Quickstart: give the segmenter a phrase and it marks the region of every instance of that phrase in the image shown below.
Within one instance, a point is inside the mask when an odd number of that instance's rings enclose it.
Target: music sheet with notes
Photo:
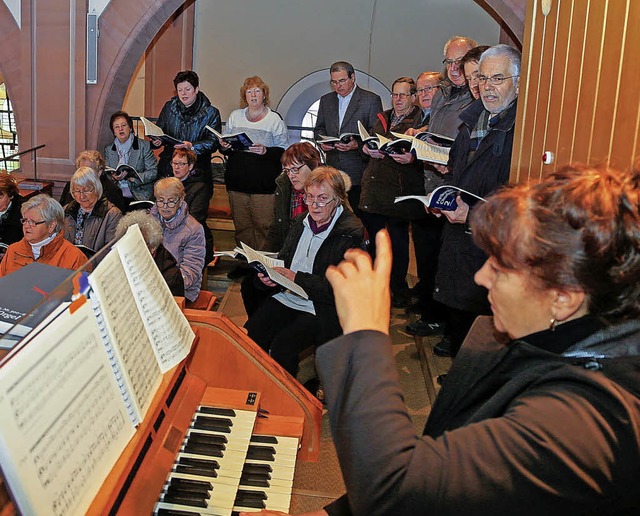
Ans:
[[[93,290],[91,298],[96,307],[98,322],[103,324],[110,356],[121,373],[120,381],[124,382],[127,396],[132,398],[133,404],[132,420],[136,423],[143,419],[151,403],[154,394],[161,382],[162,376],[158,362],[136,303],[118,252],[110,252],[100,263],[89,277],[89,282]]]
[[[84,514],[111,469],[135,431],[122,398],[105,351],[101,335],[90,304],[86,302],[72,313],[67,309],[0,369],[0,459],[5,477],[15,497],[21,513],[57,515]]]
[[[114,247],[119,254],[136,302],[163,374],[176,365],[188,355],[195,336],[186,318],[177,304],[146,246],[138,226],[130,226],[127,232]]]

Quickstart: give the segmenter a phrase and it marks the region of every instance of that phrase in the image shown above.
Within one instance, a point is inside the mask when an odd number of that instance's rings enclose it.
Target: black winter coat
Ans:
[[[22,239],[23,237],[23,232],[22,225],[20,222],[22,201],[18,194],[11,199],[11,205],[5,214],[0,219],[0,242],[9,245]],[[0,253],[3,252],[0,248]]]
[[[370,159],[362,178],[360,204],[359,208],[364,212],[406,219],[422,218],[424,214],[424,207],[420,202],[412,200],[394,204],[395,197],[407,195],[424,195],[424,180],[422,163],[417,160],[410,164],[405,165],[397,163],[390,156],[386,156],[382,159]],[[415,106],[411,113],[394,128],[392,132],[403,133],[408,129],[419,127],[422,120],[422,110]],[[373,128],[372,133],[382,135],[391,139],[396,139],[389,131],[392,110],[387,110],[380,114],[386,120],[384,125],[379,118]]]
[[[516,110],[516,102],[509,106],[503,116],[481,141],[471,159],[469,159],[471,133],[485,107],[479,99],[459,116],[463,123],[451,150],[448,166],[451,172],[447,183],[461,188],[484,198],[508,182],[510,169]],[[455,224],[445,223],[443,230],[442,245],[439,257],[434,299],[450,307],[480,314],[490,313],[486,289],[477,285],[474,281],[473,276],[482,266],[487,257],[474,243],[468,224]]]
[[[211,166],[211,155],[220,147],[217,138],[204,127],[208,125],[217,131],[221,133],[221,122],[219,110],[211,104],[210,100],[200,91],[197,95],[196,101],[188,108],[175,96],[164,104],[156,124],[168,135],[183,141],[188,141],[192,143],[193,149],[197,156],[196,169],[202,172],[206,183],[212,187]],[[170,163],[174,148],[169,145],[165,145],[159,157],[158,172],[158,178],[173,176]]]

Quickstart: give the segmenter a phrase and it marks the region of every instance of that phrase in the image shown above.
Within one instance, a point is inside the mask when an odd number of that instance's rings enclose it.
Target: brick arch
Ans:
[[[507,34],[510,39],[521,49],[523,44],[524,26],[526,10],[526,4],[525,0],[475,0],[475,2],[496,20]]]
[[[98,84],[86,86],[86,114],[87,118],[86,137],[87,148],[98,148],[100,143],[109,139],[111,135],[104,123],[105,115],[121,109],[128,88],[138,63],[148,47],[163,26],[180,7],[192,4],[196,0],[148,0],[144,1],[112,0],[99,18],[100,35],[98,49]]]
[[[28,120],[28,114],[25,107],[30,105],[28,98],[30,93],[22,87],[21,60],[22,58],[20,29],[17,24],[11,13],[4,2],[0,2],[0,70],[9,96],[11,100],[16,120],[17,127],[21,129],[21,120]],[[24,142],[29,141],[25,137]]]

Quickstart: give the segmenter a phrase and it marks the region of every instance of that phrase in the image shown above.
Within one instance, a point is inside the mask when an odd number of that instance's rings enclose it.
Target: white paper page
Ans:
[[[8,483],[23,514],[67,515],[84,514],[134,432],[108,360],[90,304],[86,302],[74,313],[64,312],[0,369],[0,460]]]
[[[258,261],[266,266],[271,268],[276,267],[284,267],[284,262],[283,260],[271,257],[261,252],[256,251],[247,245],[245,243],[241,242],[242,249],[246,258],[247,258],[248,262],[254,261]]]
[[[162,380],[160,368],[141,316],[139,312],[123,266],[117,251],[110,251],[90,275],[89,282],[94,292],[104,321],[108,336],[127,384],[134,398],[138,418],[142,420],[147,412],[156,391]]]
[[[126,234],[114,245],[120,256],[136,302],[163,374],[183,360],[188,355],[195,336],[186,318],[178,306],[148,250],[138,226],[130,226]]]
[[[284,261],[282,260],[270,258],[254,250],[245,244],[241,242],[242,247],[249,263],[256,261],[264,265],[266,272],[270,279],[304,299],[308,299],[308,295],[304,289],[274,269],[273,267],[284,267]]]

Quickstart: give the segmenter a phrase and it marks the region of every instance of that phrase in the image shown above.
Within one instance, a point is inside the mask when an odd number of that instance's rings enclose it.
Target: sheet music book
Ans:
[[[437,145],[413,136],[392,132],[393,135],[400,139],[406,140],[411,142],[411,151],[414,152],[417,158],[422,161],[426,161],[446,165],[449,159],[450,147],[443,145]]]
[[[135,432],[108,360],[98,326],[89,303],[85,301],[73,311],[65,310],[24,347],[0,368],[0,462],[8,485],[22,514],[42,514],[59,515],[84,514],[110,471]]]
[[[241,241],[241,254],[246,257],[248,263],[252,265],[257,271],[267,275],[272,280],[276,283],[304,299],[309,299],[308,295],[304,289],[275,270],[274,267],[284,267],[284,261],[272,258],[260,252],[253,249]]]
[[[161,128],[146,118],[144,117],[140,117],[144,127],[146,136],[152,138],[156,138],[162,140],[163,144],[174,146],[185,142],[166,134]]]
[[[20,343],[2,363],[0,374],[0,463],[21,514],[83,515],[135,431],[135,427],[147,411],[164,373],[176,365],[188,354],[195,335],[170,292],[151,256],[137,226],[132,226],[88,277],[89,288],[82,287],[69,307],[63,307],[56,316],[30,333],[26,344]]]
[[[189,355],[195,335],[155,263],[136,224],[128,228],[127,232],[114,246],[120,257],[136,304],[151,342],[162,374],[168,371]]]
[[[128,405],[130,419],[136,425],[142,420],[148,409],[154,393],[161,382],[162,374],[151,343],[136,304],[118,253],[112,251],[100,263],[89,277],[89,282],[92,288],[90,296],[96,319],[111,363],[117,378],[120,390]]]
[[[445,211],[455,211],[458,205],[456,199],[459,195],[463,201],[472,206],[479,201],[486,202],[485,199],[473,193],[451,185],[443,185],[433,190],[431,193],[425,196],[417,195],[400,196],[395,198],[394,203],[412,199],[422,202],[427,208],[433,208]]]
[[[245,132],[241,132],[229,134],[224,135],[217,131],[213,128],[208,125],[204,125],[206,129],[211,132],[220,140],[225,142],[229,144],[233,150],[246,150],[250,148],[253,144],[253,142],[249,136]]]

